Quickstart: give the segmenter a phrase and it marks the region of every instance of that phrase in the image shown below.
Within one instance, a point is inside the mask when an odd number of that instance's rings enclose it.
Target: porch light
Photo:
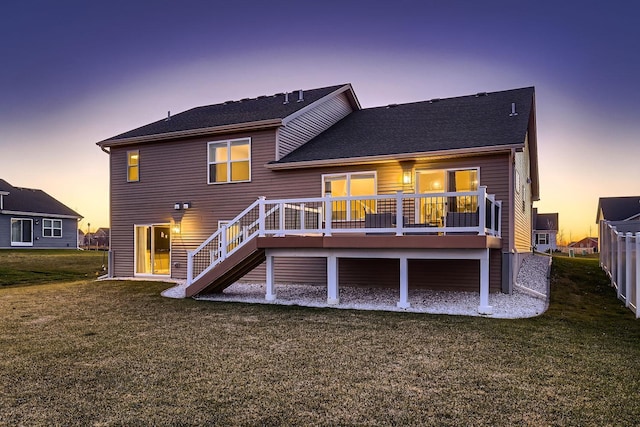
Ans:
[[[173,226],[172,230],[174,234],[180,234],[181,232],[181,223],[178,221],[176,221]]]
[[[411,184],[412,180],[411,171],[403,171],[403,173],[402,180],[403,184],[407,185]]]

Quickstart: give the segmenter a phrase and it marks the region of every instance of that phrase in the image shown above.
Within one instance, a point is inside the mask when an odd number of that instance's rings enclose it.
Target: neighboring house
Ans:
[[[596,222],[599,224],[601,220],[615,222],[640,221],[640,196],[631,196],[629,197],[601,197],[598,204]]]
[[[576,242],[573,242],[569,244],[568,248],[573,250],[574,254],[579,254],[583,255],[596,253],[598,250],[598,238],[594,237],[586,237]]]
[[[480,313],[491,313],[488,292],[510,292],[521,259],[532,247],[532,202],[539,199],[534,87],[362,109],[350,84],[259,97],[195,108],[97,143],[110,156],[111,274],[118,277],[174,278],[187,280],[186,296],[218,292],[236,281],[266,283],[266,299],[276,299],[274,283],[321,284],[327,286],[327,302],[339,303],[339,286],[391,286],[399,288],[399,307],[409,307],[408,289],[423,288],[480,291]]]
[[[0,248],[78,248],[78,222],[82,216],[41,190],[15,187],[0,178]]]
[[[109,242],[110,228],[100,227],[93,233],[91,233],[91,240],[90,245],[97,246],[101,248],[109,248]]]
[[[533,210],[533,244],[536,251],[541,252],[552,252],[557,250],[558,217],[558,213],[538,213],[536,207]]]

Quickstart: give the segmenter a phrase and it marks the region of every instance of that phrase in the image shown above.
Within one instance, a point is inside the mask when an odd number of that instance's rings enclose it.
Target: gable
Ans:
[[[8,214],[6,213],[40,214],[54,217],[77,218],[83,217],[43,191],[42,190],[16,187],[12,186],[4,180],[0,180],[0,192],[2,200],[1,213]]]
[[[602,197],[599,199],[596,223],[601,219],[609,221],[623,221],[632,220],[640,215],[640,196],[632,196],[628,197]]]

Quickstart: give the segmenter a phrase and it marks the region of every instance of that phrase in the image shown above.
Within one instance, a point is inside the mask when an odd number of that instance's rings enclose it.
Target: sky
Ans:
[[[640,195],[640,26],[638,20],[640,6],[628,1],[434,1],[430,0],[360,1],[166,1],[66,1],[24,0],[3,5],[0,27],[0,177],[15,186],[42,189],[84,216],[81,229],[109,226],[108,157],[95,142],[197,106],[288,91],[351,83],[362,106],[368,107],[535,86],[541,200],[534,205],[542,212],[558,212],[562,238],[567,241],[597,234],[596,215],[598,197]]]

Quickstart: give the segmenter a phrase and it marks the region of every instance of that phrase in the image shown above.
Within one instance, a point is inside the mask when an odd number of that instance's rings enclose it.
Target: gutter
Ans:
[[[35,217],[35,216],[47,218],[52,218],[73,219],[82,219],[82,216],[77,216],[58,214],[43,213],[31,212],[16,211],[8,210],[0,210],[0,214],[11,215],[27,216],[31,216]]]
[[[349,158],[328,159],[281,163],[269,163],[264,166],[271,170],[282,170],[341,165],[353,165],[409,160],[431,159],[461,157],[476,155],[504,153],[510,153],[512,150],[524,147],[524,143],[506,145],[474,148],[467,148],[451,150],[452,149],[426,152],[418,152],[372,156],[365,156]]]
[[[261,129],[268,129],[278,127],[282,125],[282,119],[270,119],[265,120],[204,128],[194,129],[134,137],[118,139],[110,139],[101,141],[96,144],[104,150],[105,147],[114,147],[151,142],[155,142],[172,139],[191,137],[204,136],[214,134],[228,133]]]

